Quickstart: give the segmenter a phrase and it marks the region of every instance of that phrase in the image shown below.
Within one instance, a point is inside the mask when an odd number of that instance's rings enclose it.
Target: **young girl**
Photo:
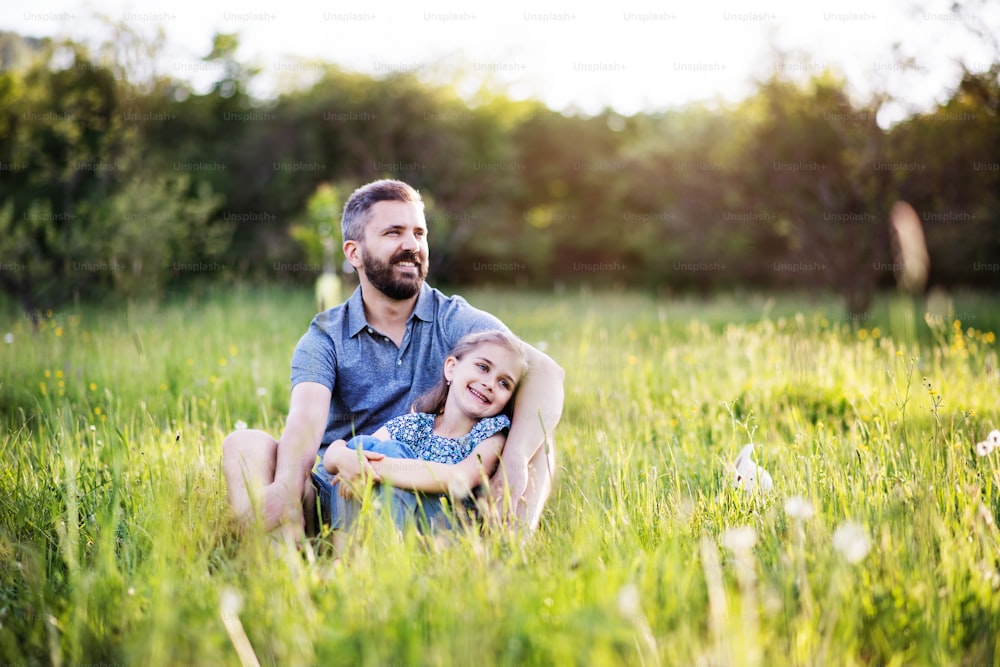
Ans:
[[[510,402],[528,365],[520,341],[504,331],[487,331],[467,335],[460,339],[444,362],[441,382],[417,401],[411,413],[394,418],[370,436],[358,436],[346,443],[342,440],[332,443],[313,473],[323,518],[335,530],[349,527],[358,513],[359,504],[352,496],[350,485],[340,482],[339,472],[343,470],[357,471],[360,463],[377,481],[391,484],[393,518],[398,528],[417,519],[422,531],[451,527],[440,501],[448,493],[456,500],[468,495],[495,471],[510,424]]]

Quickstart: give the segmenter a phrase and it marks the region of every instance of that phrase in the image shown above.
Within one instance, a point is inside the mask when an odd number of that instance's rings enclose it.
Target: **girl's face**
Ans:
[[[523,372],[523,361],[517,354],[503,346],[485,341],[467,352],[461,360],[451,356],[445,360],[444,375],[451,384],[446,406],[457,408],[474,420],[497,415],[503,410],[512,396]]]

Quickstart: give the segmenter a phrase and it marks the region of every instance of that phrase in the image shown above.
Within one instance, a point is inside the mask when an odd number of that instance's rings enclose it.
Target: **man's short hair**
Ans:
[[[423,205],[422,198],[418,191],[409,185],[401,181],[389,179],[383,179],[366,184],[360,187],[353,192],[344,207],[342,218],[342,233],[344,241],[362,241],[364,236],[364,228],[371,216],[371,208],[378,202],[387,201],[414,202]]]

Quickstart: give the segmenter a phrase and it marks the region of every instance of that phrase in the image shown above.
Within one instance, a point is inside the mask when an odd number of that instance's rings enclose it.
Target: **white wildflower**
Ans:
[[[220,598],[220,608],[223,619],[236,619],[242,607],[242,598],[238,592],[232,588],[227,587],[222,592]]]
[[[451,497],[457,499],[462,499],[472,495],[472,489],[466,480],[459,478],[454,478],[448,482],[448,492]]]
[[[256,393],[258,397],[262,397],[266,396],[268,390],[264,387],[258,387],[256,391]]]
[[[13,343],[14,341],[14,334],[11,332],[9,332],[5,334],[4,338],[4,342],[9,345]]]
[[[808,521],[814,516],[814,509],[809,500],[801,496],[796,495],[788,498],[784,505],[785,512],[791,518],[801,521]]]
[[[871,547],[871,542],[863,526],[848,520],[838,527],[833,535],[833,545],[849,563],[856,564],[866,557]]]
[[[979,456],[986,456],[991,453],[994,449],[1000,448],[1000,430],[992,430],[987,436],[985,440],[976,444],[976,451]]]
[[[623,616],[630,619],[638,616],[642,613],[640,603],[640,594],[636,584],[626,584],[619,592],[617,602],[618,611]]]
[[[757,541],[757,536],[756,531],[751,527],[746,526],[735,528],[727,528],[722,535],[722,545],[735,553],[743,553],[752,549]]]
[[[977,513],[979,517],[986,525],[990,526],[994,525],[994,517],[992,512],[984,503],[980,503],[977,510]]]
[[[248,428],[248,426],[246,422],[242,420],[239,420],[235,422],[234,427],[236,430],[244,430]]]

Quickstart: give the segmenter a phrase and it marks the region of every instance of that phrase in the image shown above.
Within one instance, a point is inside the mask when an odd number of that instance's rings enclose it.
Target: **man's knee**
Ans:
[[[244,480],[255,479],[267,484],[273,476],[276,465],[278,443],[267,433],[256,430],[239,430],[231,433],[223,440],[222,447],[223,471],[232,484],[237,477]]]
[[[245,429],[235,431],[226,436],[222,443],[222,451],[224,460],[231,460],[239,458],[266,456],[276,452],[277,444],[273,437],[262,431]]]

